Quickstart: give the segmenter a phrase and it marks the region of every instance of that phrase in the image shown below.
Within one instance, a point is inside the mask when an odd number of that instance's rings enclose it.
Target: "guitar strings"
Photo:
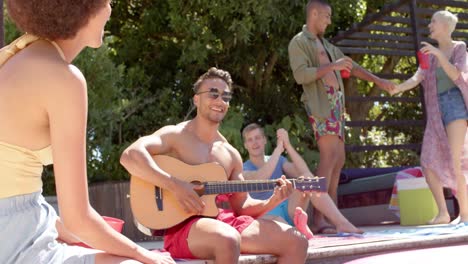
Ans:
[[[232,192],[251,192],[266,191],[274,189],[277,185],[277,180],[249,180],[248,182],[244,181],[234,181],[212,182],[205,182],[205,194],[231,193]],[[306,180],[302,179],[298,180],[293,180],[294,188],[300,190],[309,190],[320,189],[320,185],[314,185],[311,181],[318,182],[315,180]]]

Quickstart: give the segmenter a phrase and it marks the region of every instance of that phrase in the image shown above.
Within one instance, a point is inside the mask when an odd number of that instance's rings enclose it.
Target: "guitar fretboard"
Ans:
[[[257,192],[273,190],[277,186],[277,182],[274,180],[264,181],[266,180],[250,181],[247,182],[243,181],[232,181],[210,182],[204,182],[205,189],[204,194],[221,194],[225,193],[246,192]]]

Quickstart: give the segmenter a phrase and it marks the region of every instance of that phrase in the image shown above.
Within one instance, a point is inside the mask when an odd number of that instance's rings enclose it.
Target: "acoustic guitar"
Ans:
[[[229,181],[225,171],[223,167],[216,163],[208,163],[192,166],[172,157],[161,155],[152,156],[160,168],[174,177],[202,187],[194,189],[205,203],[205,207],[202,215],[209,217],[216,217],[218,213],[218,209],[216,205],[215,199],[218,194],[222,194],[240,192],[257,192],[273,190],[278,185],[277,180],[261,180]],[[175,198],[172,193],[145,181],[139,177],[131,175],[130,186],[130,204],[134,217],[138,224],[150,229],[155,230],[167,229],[176,225],[188,218],[194,215],[184,211]],[[307,178],[291,179],[294,188],[301,191],[313,191],[326,192],[326,179],[323,177]]]

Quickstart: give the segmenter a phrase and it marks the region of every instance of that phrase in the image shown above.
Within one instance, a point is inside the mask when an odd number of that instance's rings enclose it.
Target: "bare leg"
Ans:
[[[428,222],[427,224],[448,224],[450,221],[450,216],[448,212],[444,195],[443,190],[442,184],[439,179],[434,173],[433,171],[427,168],[423,168],[423,172],[425,176],[427,182],[432,193],[438,208],[438,215]]]
[[[294,191],[292,195],[290,196],[288,204],[288,212],[291,219],[296,219],[294,218],[301,215],[296,211],[297,206],[301,208],[306,211],[310,201],[314,207],[314,211],[320,211],[323,221],[319,223],[322,224],[320,227],[327,226],[331,225],[325,220],[324,216],[330,220],[332,224],[336,226],[336,228],[329,227],[335,231],[333,233],[339,232],[352,233],[363,233],[363,231],[357,228],[344,217],[328,194],[324,193],[319,195],[314,194],[306,195],[298,191]],[[305,228],[299,227],[295,221],[296,228],[307,237],[306,233],[309,228]],[[304,212],[305,216],[308,215]]]
[[[257,219],[246,229],[241,233],[241,249],[242,253],[271,254],[276,255],[278,259],[277,263],[280,264],[301,263],[305,263],[307,255],[308,242],[306,238],[295,229],[288,225],[262,219]]]
[[[319,196],[312,194],[310,198],[311,202],[315,208],[328,218],[335,225],[338,232],[355,233],[363,233],[363,231],[357,228],[344,217],[336,206],[335,204],[328,194],[322,194]]]
[[[279,222],[284,224],[288,224],[286,220],[279,216],[274,215],[270,215],[266,214],[259,217],[262,219],[274,221]]]
[[[342,140],[338,136],[330,135],[326,135],[321,137],[318,141],[318,145],[320,158],[317,170],[316,175],[320,177],[325,177],[327,181],[327,186],[328,192],[332,200],[336,202],[337,198],[337,187],[339,179],[339,170],[340,172],[344,161],[344,147]],[[314,210],[314,229],[319,230],[324,227],[330,225],[319,210]],[[336,171],[338,171],[338,176],[336,175]]]
[[[205,259],[213,259],[216,264],[232,264],[237,263],[240,255],[240,246],[241,236],[234,228],[220,221],[209,218],[202,218],[192,225],[187,241],[191,253],[198,258]]]
[[[457,187],[457,194],[456,196],[459,204],[460,210],[460,222],[468,222],[468,202],[466,181],[461,169],[461,160],[460,158],[462,154],[465,139],[465,135],[467,130],[467,124],[466,120],[457,120],[448,124],[446,128],[449,143],[453,162],[453,166],[455,174]]]
[[[328,191],[331,197],[335,204],[337,204],[337,190],[338,188],[341,171],[345,163],[345,150],[344,143],[343,141],[339,139],[336,145],[335,154],[335,158],[336,162],[331,175],[330,185]]]

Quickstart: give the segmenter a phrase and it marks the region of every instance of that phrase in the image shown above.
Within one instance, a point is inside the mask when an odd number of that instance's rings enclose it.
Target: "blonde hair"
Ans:
[[[255,123],[251,123],[243,128],[242,132],[242,136],[245,142],[245,140],[246,134],[254,130],[259,129],[263,136],[265,136],[264,129],[259,124]]]
[[[450,33],[451,33],[455,30],[457,22],[458,22],[458,17],[454,14],[448,11],[442,10],[444,11],[438,11],[435,13],[434,13],[433,17],[437,17],[441,18],[443,22],[447,24]]]

